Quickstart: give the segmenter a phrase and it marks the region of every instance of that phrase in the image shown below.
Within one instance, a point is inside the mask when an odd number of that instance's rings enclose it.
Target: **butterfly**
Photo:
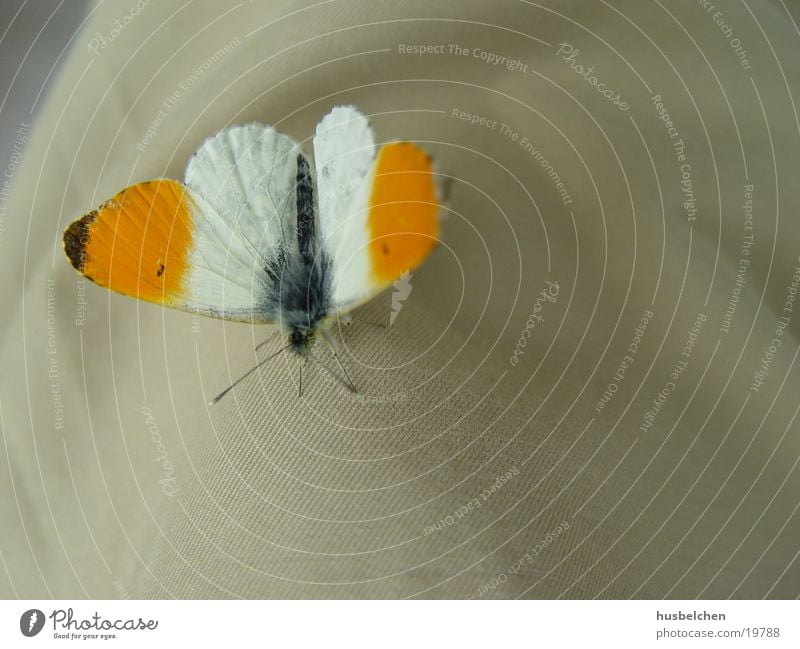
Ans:
[[[192,156],[186,168],[184,182],[161,178],[132,185],[69,225],[63,235],[65,254],[75,269],[91,281],[112,291],[164,306],[220,319],[278,326],[287,343],[275,355],[288,349],[307,360],[318,337],[326,339],[352,390],[356,390],[339,359],[331,328],[335,321],[375,296],[428,257],[439,241],[441,201],[433,160],[422,148],[408,141],[392,141],[379,147],[366,117],[353,106],[336,106],[318,123],[313,139],[315,178],[307,155],[293,138],[262,124],[232,125],[209,137]],[[238,381],[215,399],[220,400]]]

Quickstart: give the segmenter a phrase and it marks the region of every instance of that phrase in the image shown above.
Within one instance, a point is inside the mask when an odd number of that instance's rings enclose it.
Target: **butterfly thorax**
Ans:
[[[314,336],[330,313],[330,265],[322,254],[314,263],[306,264],[296,258],[286,268],[282,274],[279,284],[279,294],[275,296],[276,321],[280,323],[282,330],[287,334],[293,350],[304,355],[313,343]]]
[[[308,355],[316,340],[316,332],[313,330],[306,330],[298,328],[293,330],[289,336],[289,342],[291,346],[291,350],[301,356],[305,356]]]

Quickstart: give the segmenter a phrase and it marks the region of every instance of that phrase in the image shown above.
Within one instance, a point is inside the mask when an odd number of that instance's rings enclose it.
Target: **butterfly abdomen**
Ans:
[[[300,152],[297,157],[296,190],[297,227],[296,229],[298,249],[303,262],[307,264],[313,264],[315,256],[319,247],[316,241],[316,230],[313,194],[313,187],[310,169],[307,158]]]

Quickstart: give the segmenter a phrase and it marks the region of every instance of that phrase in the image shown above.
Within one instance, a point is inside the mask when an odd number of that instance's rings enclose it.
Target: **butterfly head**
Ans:
[[[294,327],[289,336],[289,342],[293,351],[301,356],[305,356],[309,354],[311,348],[314,344],[316,339],[314,330],[298,327]]]

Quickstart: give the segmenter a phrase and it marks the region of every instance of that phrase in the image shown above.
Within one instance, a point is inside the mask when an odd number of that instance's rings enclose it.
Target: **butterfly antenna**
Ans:
[[[278,350],[263,360],[259,362],[252,368],[209,402],[209,405],[213,405],[217,403],[229,392],[237,385],[255,371],[259,367],[277,356],[282,352],[290,348],[291,342],[284,347]]]
[[[322,332],[323,337],[329,345],[338,366],[348,381],[350,389],[358,395],[358,391],[352,380],[341,362],[341,361],[337,352],[335,340],[332,337],[328,331],[324,330]]]
[[[273,339],[275,335],[270,335],[264,340],[255,347],[256,352],[257,351],[267,343]]]

